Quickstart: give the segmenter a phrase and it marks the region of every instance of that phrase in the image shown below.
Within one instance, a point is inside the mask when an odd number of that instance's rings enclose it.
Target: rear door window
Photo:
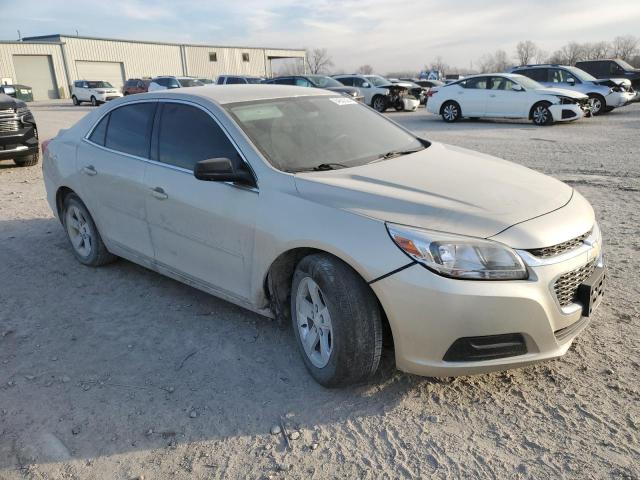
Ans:
[[[241,163],[241,159],[237,151],[220,127],[208,114],[199,108],[187,105],[172,103],[163,103],[162,107],[158,130],[158,150],[157,157],[160,162],[193,171],[196,163],[202,160],[214,158],[228,158],[238,167]]]
[[[347,86],[352,86],[354,85],[354,81],[353,77],[344,77],[342,78],[338,78],[337,80],[343,84]]]
[[[139,103],[127,105],[116,109],[111,112],[105,139],[105,147],[124,153],[145,158],[149,158],[150,140],[151,130],[156,106],[156,102],[150,103]]]
[[[226,83],[227,84],[243,84],[247,83],[243,78],[239,77],[228,77]]]
[[[472,78],[460,83],[461,86],[468,89],[487,89],[488,77],[478,77],[476,78]]]
[[[104,146],[105,144],[105,139],[109,118],[110,114],[106,114],[94,129],[89,138],[89,140],[99,145]]]

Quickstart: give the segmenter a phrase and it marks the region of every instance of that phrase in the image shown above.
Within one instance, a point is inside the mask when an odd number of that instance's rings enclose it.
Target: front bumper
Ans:
[[[450,279],[435,274],[418,264],[409,267],[371,284],[385,311],[393,333],[397,368],[407,372],[427,376],[453,376],[473,374],[518,367],[560,356],[566,353],[575,337],[586,327],[591,317],[582,317],[582,305],[574,303],[561,307],[552,286],[559,277],[601,257],[601,241],[580,249],[573,255],[563,256],[560,262],[534,266],[529,265],[530,276],[528,280],[516,281],[475,281]],[[445,357],[456,341],[470,337],[505,336],[516,334],[523,339],[526,346],[524,353],[506,357],[471,361],[444,361]]]
[[[633,102],[636,96],[636,92],[613,92],[607,95],[605,99],[607,107],[621,107]]]
[[[19,130],[8,132],[0,132],[0,160],[6,160],[18,158],[36,153],[39,148],[37,130],[34,124],[23,124]]]
[[[554,104],[549,106],[549,110],[553,117],[553,122],[565,122],[578,120],[587,115],[586,113],[580,105],[574,104]]]

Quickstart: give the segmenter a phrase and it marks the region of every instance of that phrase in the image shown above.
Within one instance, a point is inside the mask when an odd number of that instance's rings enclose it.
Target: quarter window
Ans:
[[[221,129],[210,116],[198,108],[186,105],[170,103],[165,103],[162,107],[158,136],[158,161],[190,170],[194,169],[196,163],[202,160],[214,158],[229,158],[236,166],[240,166],[241,160],[237,151]]]
[[[105,144],[105,137],[107,129],[110,114],[106,114],[94,129],[89,138],[89,140],[99,145],[104,146]]]
[[[110,118],[106,134],[105,147],[121,152],[141,157],[149,157],[151,125],[152,126],[156,104],[154,103],[138,103],[121,107],[114,110],[110,113]]]

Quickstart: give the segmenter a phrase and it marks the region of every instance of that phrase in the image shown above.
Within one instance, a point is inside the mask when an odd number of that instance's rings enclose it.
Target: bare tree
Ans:
[[[637,37],[630,35],[623,36],[619,36],[614,39],[612,43],[612,57],[619,58],[628,61],[632,59],[638,53],[640,41]]]
[[[536,63],[548,63],[549,58],[549,54],[546,50],[538,49],[536,53],[535,58]]]
[[[554,52],[550,59],[550,63],[555,63],[569,65],[574,65],[578,61],[583,60],[585,56],[585,51],[584,46],[576,42],[569,42],[560,49]]]
[[[587,43],[583,44],[583,54],[584,60],[594,60],[598,59],[607,58],[611,50],[611,46],[609,42],[603,41],[599,41],[601,42]]]
[[[506,71],[510,66],[507,53],[503,50],[498,50],[492,54],[486,54],[481,57],[477,62],[478,68],[481,73],[500,72]]]
[[[307,63],[311,74],[315,74],[326,73],[330,67],[334,65],[332,58],[329,55],[327,49],[314,49],[307,52]]]
[[[518,60],[520,65],[526,65],[536,57],[538,50],[537,45],[533,42],[529,40],[521,41],[517,44],[516,49],[516,54],[515,58]]]
[[[446,64],[441,56],[439,56],[427,66],[425,66],[425,70],[432,70],[441,72],[444,74],[448,69],[449,68],[447,64]]]
[[[357,73],[367,75],[373,74],[373,70],[374,71],[372,66],[368,64],[366,64],[359,67],[358,68],[356,72]]]

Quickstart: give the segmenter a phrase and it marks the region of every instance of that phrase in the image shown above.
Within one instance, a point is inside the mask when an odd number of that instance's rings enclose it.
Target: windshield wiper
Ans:
[[[417,149],[397,150],[393,150],[380,155],[369,163],[374,163],[380,161],[389,159],[404,155],[416,153],[427,148],[423,146]]]
[[[348,168],[348,166],[340,163],[323,163],[311,168],[311,170],[316,171],[324,171],[333,170],[337,168]]]

